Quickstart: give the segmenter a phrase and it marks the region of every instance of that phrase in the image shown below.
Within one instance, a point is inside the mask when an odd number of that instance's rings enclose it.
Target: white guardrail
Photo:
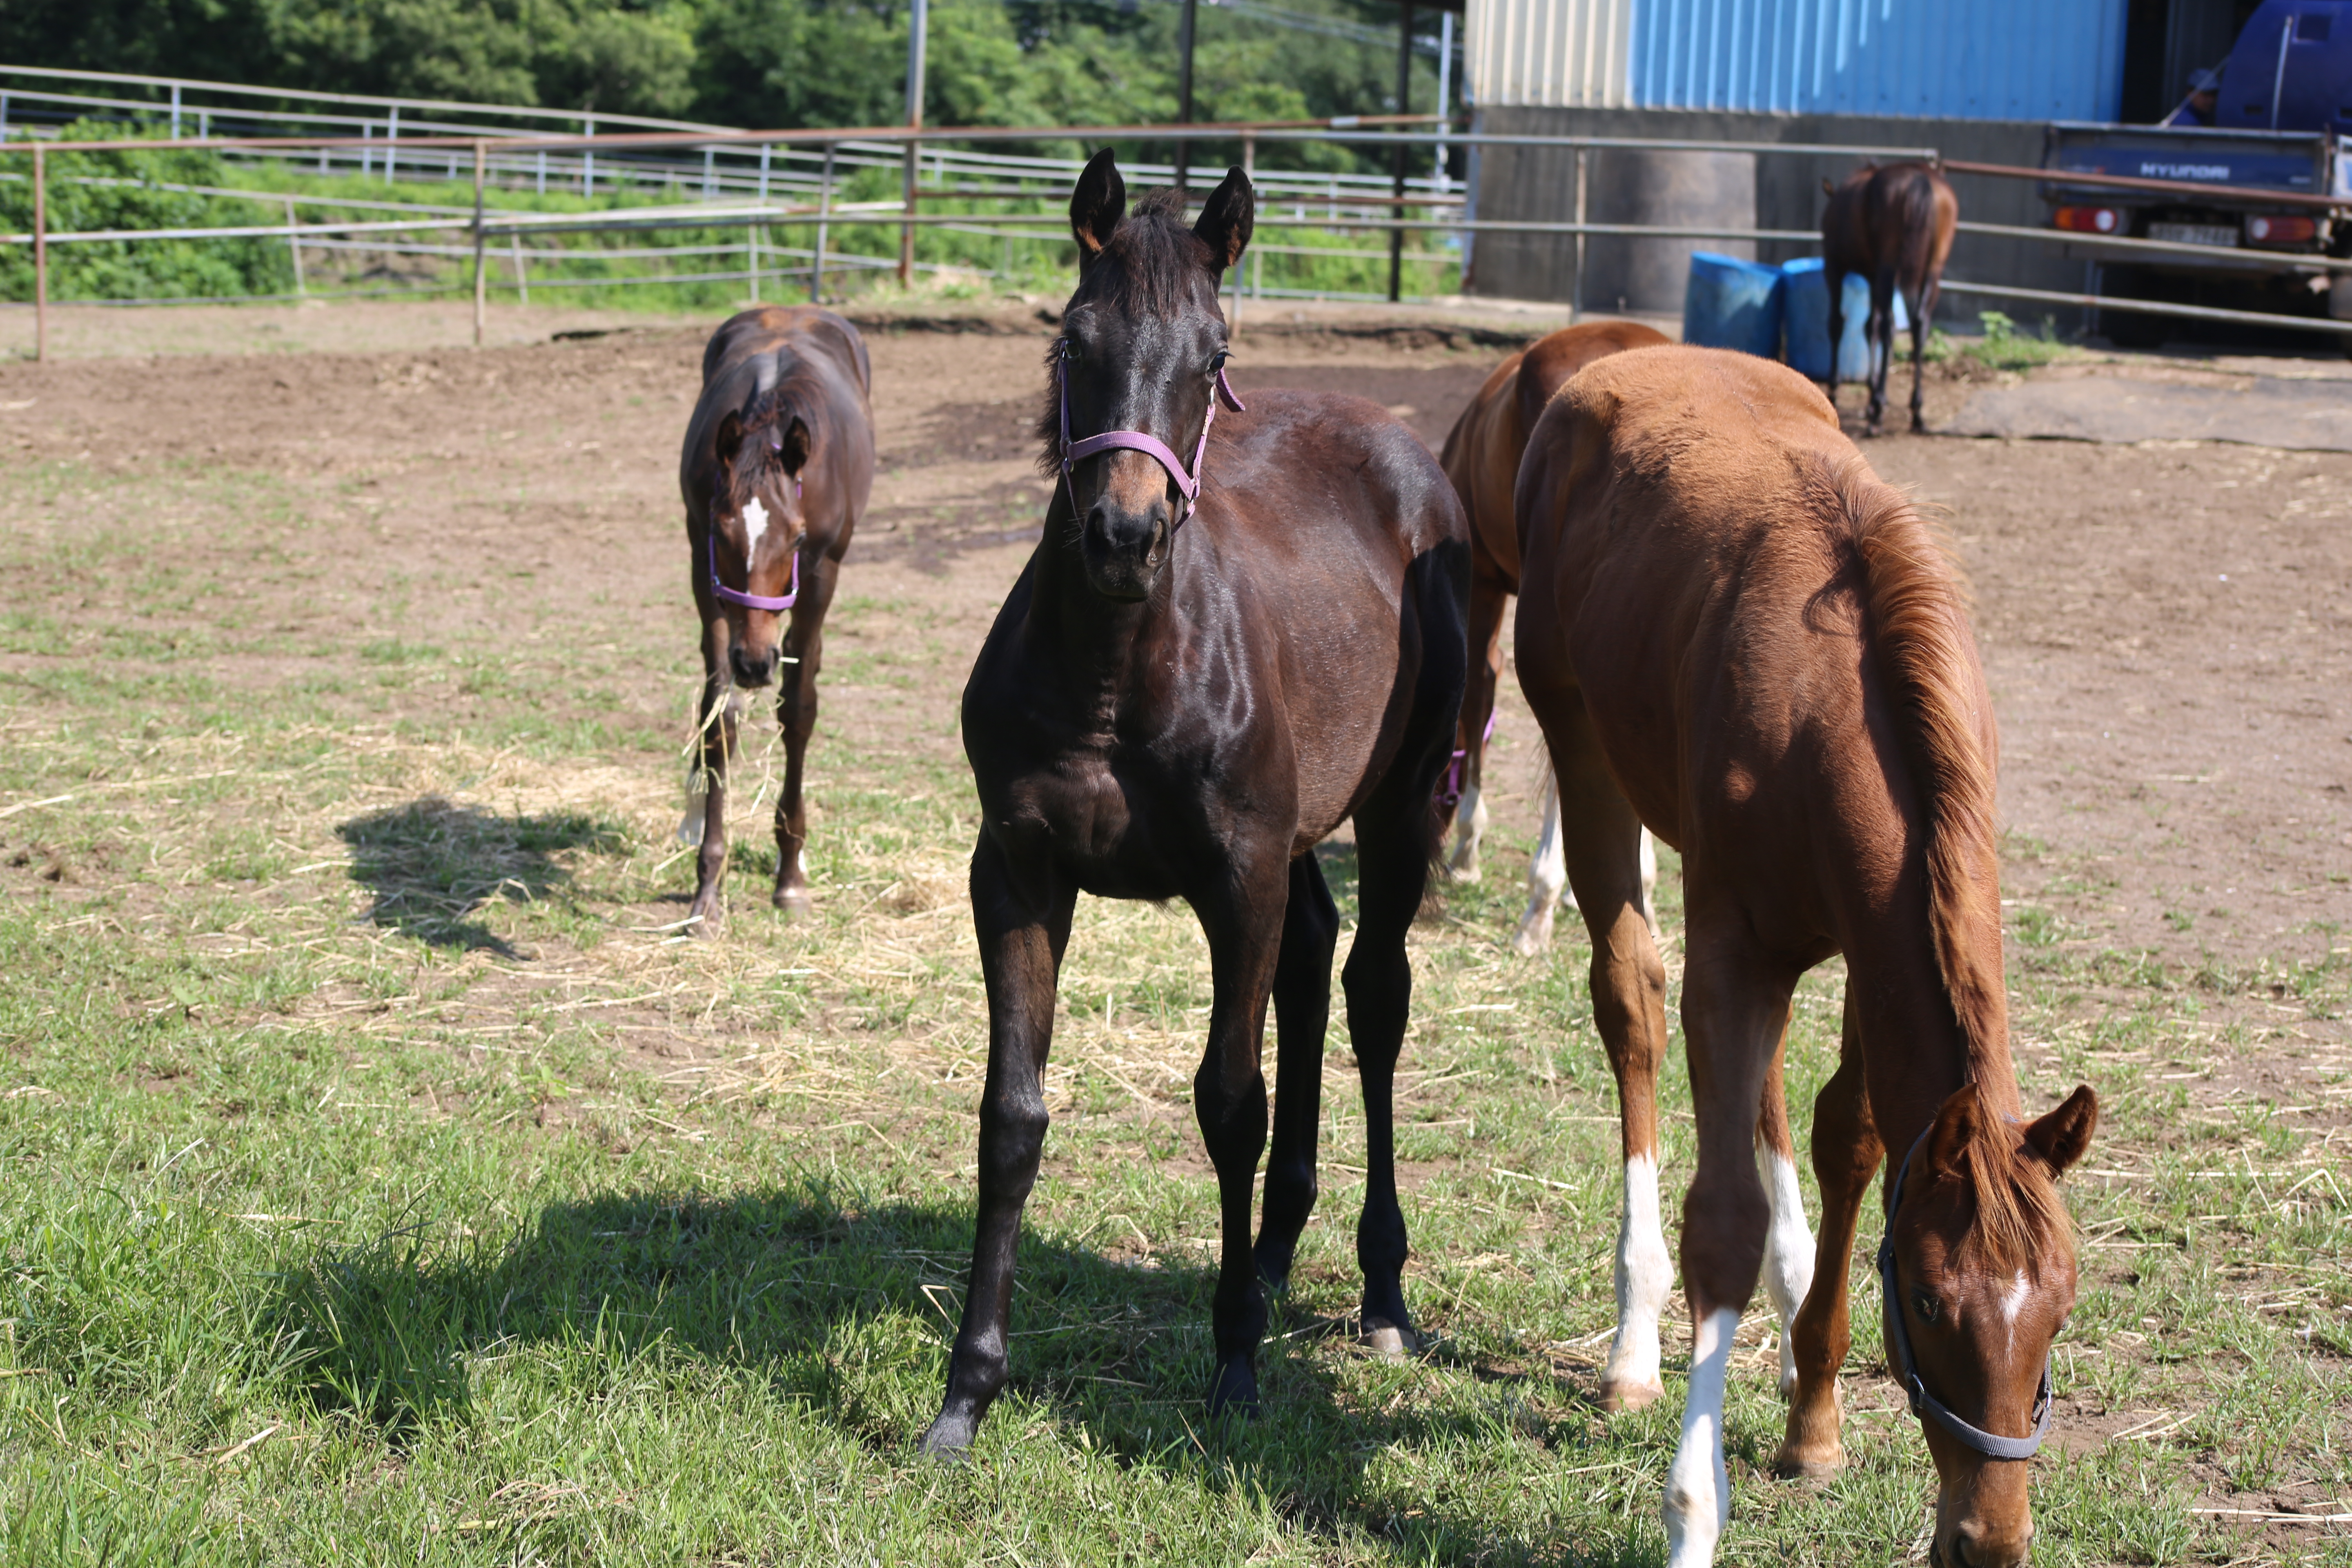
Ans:
[[[347,289],[317,297],[473,292],[478,335],[494,262],[513,275],[494,286],[527,302],[530,289],[740,281],[755,301],[772,281],[824,296],[826,271],[949,272],[1013,279],[1015,245],[1067,245],[1051,210],[1083,164],[1080,159],[984,151],[991,143],[1108,141],[1239,144],[1258,194],[1260,231],[1323,233],[1342,243],[1254,245],[1249,277],[1231,279],[1234,299],[1398,299],[1404,263],[1459,267],[1465,240],[1482,232],[1575,237],[1573,298],[1580,297],[1585,237],[1645,237],[1819,244],[1813,231],[1587,222],[1589,156],[1611,149],[1935,159],[1934,148],[1461,132],[1417,116],[1234,125],[875,129],[762,132],[619,114],[307,91],[122,73],[79,72],[0,65],[0,180],[142,185],[266,208],[269,221],[207,226],[47,232],[37,189],[35,233],[0,235],[0,243],[35,248],[37,353],[45,351],[48,247],[87,244],[270,237],[289,244],[295,294],[224,296],[237,300],[308,297],[304,252],[473,262],[471,279]],[[58,141],[61,125],[94,119],[147,133],[136,149],[206,148],[262,180],[343,176],[469,186],[465,205],[54,173],[41,154]],[[1462,187],[1441,173],[1445,148],[1545,147],[1575,152],[1572,221],[1479,219]],[[2352,260],[1966,222],[1961,232],[2090,248],[2123,259],[2168,255],[2224,267],[2319,274],[2352,271]],[[2195,319],[2352,334],[2352,323],[1946,279],[1947,290]],[[1265,257],[1390,261],[1388,294],[1265,285]],[[1259,146],[1316,142],[1394,154],[1397,174],[1255,167]],[[911,235],[920,227],[1001,243],[1002,267],[915,260]],[[522,238],[702,230],[705,243],[525,247]],[[687,262],[689,268],[634,275],[562,276],[581,262]],[[610,204],[571,213],[492,204],[493,195],[535,201],[553,194]],[[885,200],[841,198],[870,171],[889,171],[901,193]],[[842,247],[843,228],[898,235],[897,257]],[[923,203],[1024,204],[1027,212],[922,212]],[[1139,181],[1176,181],[1173,163],[1129,163]],[[1404,249],[1406,235],[1441,236],[1438,248]],[[778,228],[805,230],[806,245],[777,244]],[[1348,237],[1386,238],[1381,249],[1347,247]],[[1427,174],[1402,174],[1411,153]],[[743,236],[709,244],[711,230]]]

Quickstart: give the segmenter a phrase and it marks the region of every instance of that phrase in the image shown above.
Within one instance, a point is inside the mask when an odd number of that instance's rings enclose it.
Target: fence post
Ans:
[[[46,215],[45,202],[46,182],[45,147],[36,140],[33,149],[33,198],[37,342],[36,363],[46,362],[47,283]]]
[[[833,193],[835,143],[825,142],[820,193],[819,217],[816,228],[811,282],[811,303],[822,305],[822,285],[828,231],[827,220]]]
[[[181,139],[182,128],[182,85],[174,80],[171,89],[171,139],[175,141]]]
[[[285,201],[288,226],[289,251],[298,299],[306,297],[307,291],[297,227],[297,217],[294,199],[289,195]]]
[[[756,223],[747,226],[747,247],[749,261],[750,302],[757,305],[760,301],[760,268],[759,226]]]
[[[1244,292],[1244,280],[1239,268],[1234,268],[1234,296],[1228,331],[1232,338],[1238,338],[1242,321],[1242,301]],[[1255,136],[1243,137],[1243,158],[1242,166],[1245,179],[1251,184],[1255,201],[1254,172],[1256,143]]]
[[[399,107],[395,103],[391,109],[387,121],[387,144],[384,162],[384,178],[389,182],[396,177],[396,144],[399,119]]]
[[[919,131],[923,123],[928,17],[928,0],[912,0],[907,94],[908,124],[911,130]],[[920,151],[919,142],[910,138],[907,144],[904,179],[903,215],[909,219],[916,214]],[[913,275],[915,234],[912,223],[902,223],[898,278],[902,289],[910,286]]]
[[[1400,140],[1394,153],[1391,218],[1392,226],[1390,231],[1390,274],[1388,296],[1391,302],[1401,301],[1403,237],[1402,218],[1406,186],[1408,146],[1403,139],[1404,127],[1397,128]],[[1410,100],[1413,14],[1413,0],[1402,0],[1398,73],[1397,114],[1411,115]]]
[[[593,153],[592,146],[584,149],[582,168],[582,192],[583,195],[592,195],[594,174]],[[593,115],[583,119],[583,137],[593,138],[594,132],[594,122]]]
[[[1570,325],[1580,320],[1588,237],[1582,230],[1586,220],[1590,151],[1579,147],[1575,160],[1574,220],[1579,228],[1574,236],[1570,308]]]
[[[528,306],[528,282],[520,234],[510,235],[512,258],[516,276],[520,304]]]
[[[484,220],[486,159],[486,142],[478,139],[473,145],[473,167],[475,207],[473,226],[474,298],[474,346],[482,347],[485,334],[486,301],[485,225]]]

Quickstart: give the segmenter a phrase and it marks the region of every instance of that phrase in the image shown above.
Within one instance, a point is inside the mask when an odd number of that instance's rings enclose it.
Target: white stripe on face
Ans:
[[[746,535],[746,550],[745,556],[747,570],[755,559],[759,542],[764,533],[769,521],[766,510],[761,500],[755,496],[746,503],[742,514]]]

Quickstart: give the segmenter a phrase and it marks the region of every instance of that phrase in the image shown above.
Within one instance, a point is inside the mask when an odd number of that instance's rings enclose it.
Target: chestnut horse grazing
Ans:
[[[1533,433],[1516,493],[1524,576],[1516,628],[1519,678],[1556,759],[1570,879],[1593,942],[1593,1003],[1620,1086],[1627,1186],[1614,1379],[1647,1373],[1655,1394],[1655,1312],[1670,1282],[1655,1215],[1656,1076],[1666,1038],[1664,969],[1638,907],[1640,826],[1682,852],[1687,916],[1682,1013],[1696,1117],[1697,1168],[1685,1205],[1680,1263],[1695,1331],[1688,1404],[1664,1501],[1674,1564],[1707,1563],[1729,1507],[1720,1425],[1731,1339],[1759,1275],[1802,1298],[1790,1331],[1795,1387],[1780,1466],[1819,1474],[1841,1464],[1836,1374],[1848,1348],[1847,1265],[1865,1189],[1885,1152],[1896,1155],[1882,1264],[1889,1362],[1911,1395],[1941,1479],[1934,1560],[1948,1568],[2022,1563],[2032,1531],[2025,1463],[2048,1423],[2047,1355],[2075,1296],[2074,1248],[2055,1180],[2089,1145],[2098,1109],[2088,1087],[2027,1124],[2008,1047],[1997,867],[1994,720],[1953,570],[1904,497],[1872,476],[1819,390],[1782,366],[1741,353],[1675,346],[1633,351],[1590,366],[1553,401]],[[1817,1100],[1811,1154],[1824,1205],[1818,1251],[1808,1262],[1789,1255],[1804,1230],[1778,1116],[1780,1059],[1795,984],[1805,970],[1841,952],[1848,969],[1840,1066]]]
[[[685,437],[680,472],[689,549],[689,579],[702,623],[703,688],[697,764],[679,837],[701,847],[689,929],[705,935],[718,927],[727,856],[726,767],[735,746],[742,689],[763,688],[781,672],[778,711],[786,753],[785,775],[773,816],[779,858],[772,901],[795,913],[811,907],[804,860],[803,761],[816,715],[824,616],[835,592],[839,566],[871,490],[875,456],[866,350],[854,326],[828,310],[801,307],[748,310],[722,324],[705,349],[702,392]]]
[[[1864,337],[1875,349],[1868,383],[1867,433],[1879,434],[1885,407],[1885,385],[1894,353],[1893,296],[1900,289],[1911,321],[1914,384],[1910,405],[1913,431],[1924,431],[1922,376],[1925,342],[1958,222],[1958,196],[1937,169],[1921,161],[1859,168],[1838,186],[1822,181],[1829,199],[1822,219],[1824,273],[1829,289],[1830,400],[1836,403],[1838,347],[1843,328],[1842,279],[1847,273],[1860,273],[1870,280],[1872,304]]]
[[[1483,794],[1483,767],[1502,666],[1501,634],[1506,605],[1518,589],[1519,562],[1512,493],[1529,431],[1554,394],[1588,363],[1625,349],[1667,343],[1666,336],[1637,322],[1587,322],[1551,333],[1499,364],[1456,421],[1444,444],[1441,461],[1465,509],[1471,531],[1470,645],[1474,654],[1452,763],[1440,801],[1452,811],[1455,840],[1449,868],[1454,880],[1472,881],[1479,877],[1478,850],[1488,818]],[[1547,776],[1542,801],[1542,828],[1529,872],[1529,901],[1512,945],[1528,956],[1547,947],[1567,879],[1559,846],[1558,797]],[[1655,877],[1654,855],[1648,863],[1650,882]]]
[[[1223,381],[1227,332],[1216,290],[1252,234],[1255,197],[1241,170],[1230,171],[1188,230],[1181,192],[1150,192],[1132,213],[1108,151],[1081,174],[1069,208],[1081,272],[1052,356],[1044,471],[1059,478],[1040,542],[1001,610],[965,689],[961,723],[982,813],[971,891],[990,1012],[990,1060],[980,1108],[978,1218],[972,1268],[941,1410],[922,1442],[933,1455],[963,1450],[1005,1380],[1016,1237],[1048,1122],[1042,1089],[1059,971],[1077,895],[1187,901],[1202,922],[1213,963],[1213,1004],[1194,1108],[1219,1184],[1223,1247],[1214,1297],[1211,1411],[1253,1409],[1268,1287],[1282,1288],[1313,1200],[1321,1063],[1339,918],[1312,848],[1352,816],[1359,864],[1359,925],[1342,978],[1368,1117],[1367,1196],[1357,1235],[1365,1338],[1392,1352],[1412,1342],[1399,1277],[1408,1248],[1392,1173],[1391,1080],[1409,1016],[1407,942],[1439,836],[1432,794],[1448,754],[1465,679],[1467,541],[1458,501],[1425,447],[1378,405],[1353,397],[1255,391],[1244,412]],[[1276,1014],[1278,1081],[1262,1232],[1250,1238],[1253,1181],[1270,1121],[1259,1049],[1270,995]]]

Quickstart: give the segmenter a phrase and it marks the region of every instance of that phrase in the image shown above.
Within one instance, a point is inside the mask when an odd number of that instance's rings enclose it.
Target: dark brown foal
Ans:
[[[685,437],[680,471],[689,550],[689,579],[700,618],[705,680],[682,840],[700,845],[689,930],[709,935],[720,922],[727,854],[727,764],[735,752],[742,691],[777,681],[786,770],[773,816],[779,858],[772,897],[776,908],[800,913],[811,906],[804,855],[803,763],[816,717],[823,625],[845,553],[871,490],[875,456],[866,351],[854,326],[829,311],[805,306],[748,310],[721,325],[705,350],[702,390]]]
[[[1906,499],[1872,476],[1818,389],[1787,368],[1742,353],[1675,346],[1637,350],[1591,365],[1554,399],[1532,434],[1515,495],[1524,571],[1516,634],[1519,678],[1556,759],[1570,875],[1594,944],[1592,998],[1622,1096],[1629,1188],[1655,1136],[1654,1079],[1666,1040],[1664,971],[1638,907],[1638,836],[1643,825],[1683,854],[1686,919],[1682,1014],[1696,1112],[1698,1163],[1684,1209],[1680,1264],[1696,1333],[1682,1440],[1668,1478],[1664,1518],[1675,1568],[1708,1563],[1729,1507],[1721,1419],[1733,1334],[1781,1227],[1783,1197],[1759,1178],[1757,1143],[1769,1146],[1792,989],[1807,968],[1843,953],[1847,1000],[1841,1066],[1817,1102],[1812,1153],[1825,1210],[1808,1288],[1790,1334],[1795,1390],[1780,1464],[1805,1472],[1838,1465],[1836,1372],[1846,1352],[1848,1259],[1869,1178],[1886,1152],[1895,1157],[1883,1268],[1890,1360],[1911,1394],[1942,1482],[1933,1550],[1946,1568],[2021,1563],[2032,1531],[2024,1466],[2047,1424],[2049,1350],[2075,1294],[2072,1232],[2054,1180],[2086,1149],[2097,1115],[2089,1088],[2027,1124],[2009,1047],[2000,918],[1993,716],[1955,574]]]
[[[1885,406],[1885,386],[1894,352],[1894,295],[1900,289],[1911,320],[1914,384],[1910,405],[1913,431],[1925,431],[1923,401],[1924,348],[1944,268],[1954,241],[1958,213],[1956,193],[1938,170],[1924,162],[1863,166],[1838,186],[1822,181],[1829,200],[1822,217],[1824,275],[1828,288],[1829,397],[1835,404],[1838,379],[1837,351],[1843,331],[1843,278],[1859,272],[1871,281],[1871,307],[1864,337],[1874,349],[1874,363],[1868,374],[1867,433],[1880,433]]]
[[[961,1451],[1005,1381],[1017,1230],[1048,1127],[1042,1089],[1061,961],[1077,895],[1185,900],[1200,919],[1212,956],[1214,994],[1194,1109],[1218,1180],[1223,1247],[1213,1301],[1213,1411],[1253,1409],[1268,1287],[1282,1288],[1315,1196],[1319,1080],[1339,920],[1313,847],[1346,819],[1355,821],[1360,914],[1342,982],[1368,1116],[1367,1194],[1357,1233],[1365,1338],[1397,1352],[1412,1342],[1400,1280],[1408,1244],[1392,1174],[1391,1083],[1408,1020],[1412,973],[1405,947],[1438,838],[1432,793],[1448,754],[1464,683],[1467,548],[1461,509],[1442,470],[1409,428],[1365,399],[1260,391],[1218,416],[1228,337],[1216,290],[1251,236],[1254,196],[1234,169],[1187,229],[1180,192],[1152,192],[1131,215],[1110,153],[1088,163],[1070,203],[1082,271],[1051,361],[1044,467],[1057,481],[1041,541],[985,640],[964,695],[961,725],[982,811],[971,889],[990,1010],[990,1059],[980,1106],[979,1202],[973,1262],[942,1408],[923,1440],[927,1453]],[[1260,1047],[1269,998],[1277,1017],[1277,1081],[1262,1231],[1252,1245],[1253,1185],[1270,1125]]]

